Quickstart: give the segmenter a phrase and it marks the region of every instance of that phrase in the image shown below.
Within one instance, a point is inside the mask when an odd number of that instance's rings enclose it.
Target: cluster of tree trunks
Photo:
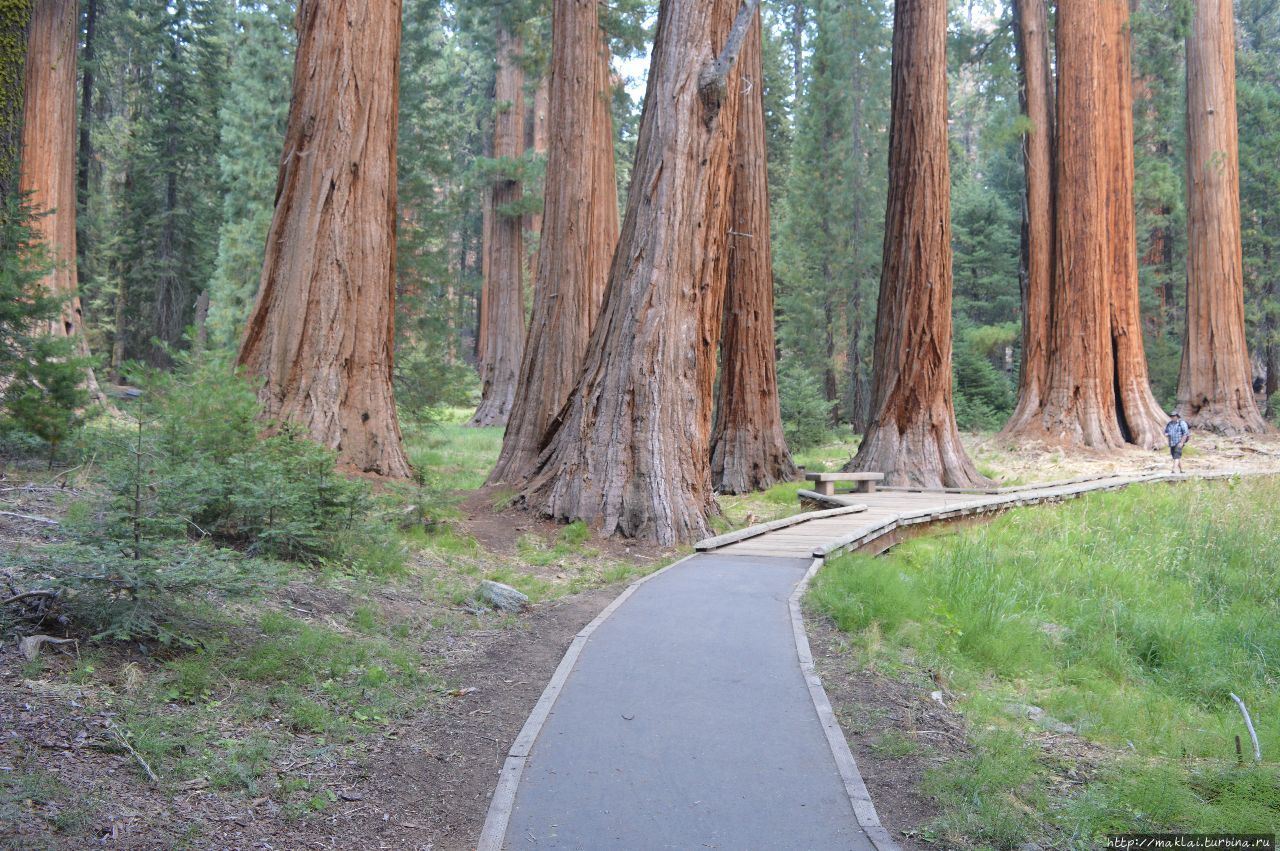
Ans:
[[[892,65],[889,183],[884,250],[874,349],[870,422],[858,453],[845,469],[885,473],[887,483],[925,487],[971,487],[986,484],[961,445],[954,415],[952,396],[952,271],[949,155],[947,129],[946,31],[947,9],[945,0],[899,0],[895,5]]]
[[[392,391],[396,201],[396,155],[401,3],[397,0],[302,0],[298,9],[298,42],[293,90],[276,199],[259,293],[240,349],[239,362],[263,382],[259,397],[269,418],[300,423],[316,441],[337,451],[341,466],[352,471],[397,478],[409,477]]]
[[[478,342],[478,357],[482,388],[482,399],[471,421],[471,426],[504,426],[508,421],[514,400],[525,342],[525,316],[523,282],[525,265],[524,216],[513,215],[510,208],[523,198],[522,182],[501,173],[488,184],[484,201],[483,284]],[[520,63],[522,48],[520,39],[504,28],[498,33],[497,70],[494,95],[497,108],[494,120],[492,156],[507,165],[520,158],[526,148],[525,78]]]
[[[1236,103],[1233,10],[1230,0],[1198,0],[1187,44],[1187,192],[1188,239],[1186,328],[1178,391],[1179,410],[1192,426],[1231,434],[1268,431],[1252,391],[1252,374],[1245,337]]]
[[[757,12],[738,58],[743,84],[733,149],[729,208],[728,263],[716,413],[711,445],[712,484],[721,493],[743,493],[766,489],[776,483],[794,478],[796,471],[783,432],[776,377],[773,282],[765,129],[761,15]]]
[[[627,209],[601,313],[588,343],[584,366],[521,497],[532,510],[564,521],[583,519],[602,532],[642,538],[668,545],[697,538],[707,531],[707,517],[715,511],[709,460],[712,396],[728,262],[728,209],[732,143],[742,86],[731,31],[741,38],[751,18],[735,20],[736,0],[670,0],[661,3]]]
[[[1048,63],[1047,15],[1044,0],[1018,0],[1017,12],[1024,98],[1032,128],[1025,141],[1027,168],[1027,226],[1023,369],[1016,412],[1004,429],[1005,435],[1105,449],[1131,442],[1150,448],[1158,444],[1165,418],[1150,389],[1141,335],[1133,196],[1133,130],[1128,5],[1122,0],[1059,0],[1057,24],[1057,84],[1056,99]],[[1049,117],[1056,100],[1056,122]]]
[[[607,48],[600,25],[597,0],[562,0],[553,6],[549,109],[557,118],[548,135],[547,179],[534,286],[532,315],[500,458],[490,476],[490,482],[520,481],[534,468],[550,425],[569,396],[584,360],[587,343],[600,308],[619,231],[618,207],[610,103],[611,82]]]

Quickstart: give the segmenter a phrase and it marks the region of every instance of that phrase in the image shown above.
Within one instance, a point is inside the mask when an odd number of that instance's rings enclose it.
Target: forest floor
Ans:
[[[680,555],[596,539],[581,525],[561,527],[510,509],[511,492],[481,486],[500,445],[500,433],[445,422],[410,444],[410,455],[452,505],[441,522],[403,534],[410,565],[403,576],[365,577],[312,568],[290,568],[214,616],[217,637],[200,650],[84,642],[25,658],[13,640],[0,645],[0,848],[80,848],[92,843],[122,848],[470,848],[476,841],[504,755],[572,637],[629,582]],[[836,707],[886,725],[860,754],[872,791],[893,823],[925,824],[941,811],[917,781],[953,742],[958,752],[967,746],[962,720],[919,700],[928,673],[864,674],[849,667],[845,638],[822,619],[814,620],[814,644]],[[1009,484],[1104,472],[1163,468],[1168,454],[1136,451],[1105,457],[1003,447],[989,435],[965,438],[982,471]],[[21,589],[21,555],[59,543],[58,525],[0,516],[0,580]],[[1187,454],[1187,470],[1280,464],[1280,443],[1197,438]],[[722,498],[724,529],[796,512],[794,482],[754,496]],[[86,496],[74,486],[5,491],[3,509],[57,520]],[[499,615],[473,603],[480,578],[505,582],[530,595],[534,605],[523,615]],[[899,743],[901,707],[910,706],[937,742],[925,755]],[[857,449],[850,437],[798,455],[809,469],[838,466]],[[34,469],[8,471],[10,487],[47,481],[50,476]]]

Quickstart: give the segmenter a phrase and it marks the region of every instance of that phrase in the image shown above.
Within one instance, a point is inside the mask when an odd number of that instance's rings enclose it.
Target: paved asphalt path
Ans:
[[[873,849],[859,826],[799,667],[787,600],[811,563],[806,559],[734,557],[709,554],[694,557],[639,587],[591,636],[534,745],[517,791],[504,847],[511,849],[731,849],[822,849]]]

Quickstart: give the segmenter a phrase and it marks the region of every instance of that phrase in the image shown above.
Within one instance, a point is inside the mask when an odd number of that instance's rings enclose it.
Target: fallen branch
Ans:
[[[51,525],[58,525],[58,521],[54,519],[37,515],[28,515],[15,512],[4,511],[0,511],[0,516],[6,516]]]
[[[160,779],[151,768],[145,759],[128,741],[126,737],[113,722],[109,727],[111,733],[114,740],[131,754],[143,769],[152,782],[158,784]]]
[[[0,602],[0,605],[10,605],[30,598],[41,597],[56,597],[59,592],[52,590],[33,590],[31,591],[23,592],[10,597]]]
[[[1255,763],[1260,763],[1262,759],[1259,741],[1249,713],[1243,701],[1235,693],[1230,693],[1230,696],[1239,708],[1242,714],[1252,742]]]

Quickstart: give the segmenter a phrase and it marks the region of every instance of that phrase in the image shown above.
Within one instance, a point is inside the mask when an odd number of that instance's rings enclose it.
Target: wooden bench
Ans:
[[[835,494],[835,483],[846,481],[856,482],[855,491],[863,493],[874,493],[876,489],[875,483],[884,480],[884,474],[875,472],[810,472],[804,477],[808,480],[815,482],[815,491],[822,495],[831,496]]]

